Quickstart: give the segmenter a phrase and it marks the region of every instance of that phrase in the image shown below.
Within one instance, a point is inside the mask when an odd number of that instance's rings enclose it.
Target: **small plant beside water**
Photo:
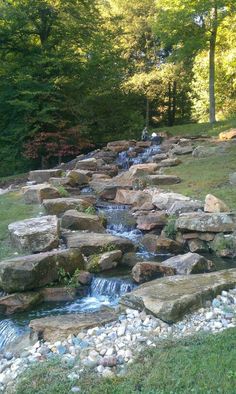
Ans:
[[[58,280],[59,284],[61,284],[65,286],[74,287],[76,287],[78,284],[78,275],[80,274],[80,270],[78,269],[77,268],[72,276],[69,272],[66,272],[64,268],[60,267],[58,270]]]
[[[96,210],[94,206],[90,206],[84,210],[85,213],[93,215],[96,214]]]
[[[174,215],[170,215],[172,216],[169,216],[166,226],[164,228],[164,232],[167,237],[171,239],[175,240],[177,231],[176,228],[176,221],[177,217]]]
[[[61,197],[67,197],[69,196],[69,192],[65,189],[65,187],[61,185],[62,186],[58,186],[57,189]]]

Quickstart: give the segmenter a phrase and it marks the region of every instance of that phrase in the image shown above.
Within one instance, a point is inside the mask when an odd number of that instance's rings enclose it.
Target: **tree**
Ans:
[[[222,23],[226,16],[230,14],[235,6],[235,0],[165,0],[157,2],[157,13],[155,18],[154,29],[156,33],[161,39],[164,44],[172,46],[172,58],[176,56],[182,60],[185,57],[190,56],[194,57],[201,50],[208,48],[209,54],[209,108],[209,119],[212,124],[216,121],[215,110],[215,58],[218,28]]]

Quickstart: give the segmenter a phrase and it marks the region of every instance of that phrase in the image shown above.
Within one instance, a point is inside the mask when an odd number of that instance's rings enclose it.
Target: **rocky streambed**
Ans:
[[[19,373],[32,363],[58,354],[63,362],[72,364],[74,371],[69,378],[76,380],[85,367],[93,368],[102,376],[111,376],[115,373],[123,373],[126,363],[133,359],[134,349],[139,350],[146,346],[152,346],[167,335],[176,336],[187,335],[199,330],[214,331],[235,326],[236,246],[236,216],[223,202],[209,194],[204,201],[194,200],[189,197],[163,190],[161,186],[182,182],[174,173],[174,166],[181,164],[180,156],[196,152],[191,141],[178,139],[166,140],[161,146],[152,146],[150,142],[120,141],[109,143],[106,148],[78,158],[58,169],[34,171],[30,172],[30,183],[22,188],[22,194],[26,204],[42,204],[42,216],[10,224],[8,228],[12,244],[18,250],[19,256],[0,262],[0,288],[3,292],[0,296],[0,348],[3,366],[0,370],[0,387],[3,391]],[[29,331],[34,333],[32,340],[37,342],[32,348],[22,335]],[[164,175],[164,168],[173,167],[173,175]],[[15,346],[15,340],[22,337],[22,346]],[[9,345],[14,343],[13,348],[18,350],[16,356]]]

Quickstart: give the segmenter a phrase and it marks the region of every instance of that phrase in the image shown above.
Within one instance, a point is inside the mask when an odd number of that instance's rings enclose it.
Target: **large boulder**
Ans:
[[[143,215],[138,216],[137,219],[137,228],[141,230],[145,230],[148,231],[158,228],[162,228],[166,225],[167,221],[167,216],[165,212],[163,211],[156,211],[158,212],[153,212]]]
[[[123,296],[120,302],[124,305],[136,309],[143,310],[143,309],[164,321],[170,323],[176,322],[182,319],[184,315],[205,306],[206,302],[214,298],[224,290],[228,290],[235,287],[236,283],[236,269],[229,269],[212,273],[195,275],[184,275],[161,278],[144,284],[130,293]]]
[[[71,170],[67,175],[70,182],[71,186],[77,186],[86,185],[88,184],[90,179],[86,173],[86,171],[80,170]]]
[[[28,219],[22,221],[16,222],[9,224],[8,229],[10,233],[11,240],[13,244],[20,252],[24,252],[35,253],[48,251],[53,249],[57,247],[59,243],[59,222],[57,216],[45,216],[41,217]]]
[[[28,186],[26,186],[22,188],[23,196],[25,203],[30,204],[41,204],[41,202],[45,199],[52,199],[59,198],[60,194],[57,188],[53,187],[49,184],[43,183],[45,184],[40,184]]]
[[[47,214],[60,216],[61,215],[65,212],[69,210],[74,209],[81,211],[85,210],[91,206],[91,203],[84,198],[57,198],[59,199],[44,200],[43,203],[43,207],[44,207]]]
[[[88,288],[84,286],[82,286],[78,284],[76,287],[61,286],[47,287],[43,288],[40,292],[43,298],[44,302],[63,302],[72,301],[76,299],[80,296],[84,296],[88,294]]]
[[[181,180],[179,177],[172,175],[148,175],[146,179],[148,184],[153,185],[163,185],[176,184],[181,182]]]
[[[97,169],[97,160],[94,158],[89,158],[91,159],[87,159],[78,161],[77,162],[75,166],[75,169],[83,170],[96,171]]]
[[[170,209],[173,204],[178,201],[185,203],[186,202],[190,201],[190,198],[178,193],[168,192],[167,193],[163,192],[156,192],[158,193],[154,193],[152,199],[152,204],[158,208],[160,210],[166,210]]]
[[[229,147],[226,143],[222,143],[216,146],[198,146],[193,150],[192,155],[193,157],[198,158],[206,158],[210,156],[217,155],[225,154],[227,150]]]
[[[103,226],[101,222],[101,218],[99,218],[99,216],[76,211],[77,210],[67,210],[63,215],[61,219],[61,226],[64,228],[72,230],[86,230],[99,233],[103,233],[105,232],[105,228]]]
[[[51,316],[32,320],[29,325],[30,328],[36,333],[37,333],[39,338],[48,341],[54,342],[58,340],[66,339],[70,335],[76,335],[80,332],[84,330],[106,324],[116,320],[118,315],[113,309],[104,308],[103,310],[92,313],[76,314],[70,314],[58,316]]]
[[[88,255],[111,251],[115,249],[119,249],[124,253],[130,252],[134,250],[134,245],[130,240],[123,238],[107,234],[90,233],[82,232],[75,232],[71,233],[68,233],[64,235],[66,243],[69,248],[79,248],[83,254]]]
[[[86,268],[89,272],[94,273],[96,273],[106,271],[116,267],[119,263],[121,260],[122,256],[122,252],[119,250],[113,250],[115,251],[108,252],[101,254],[93,255],[88,258],[88,262],[86,264]]]
[[[140,284],[141,283],[147,282],[164,276],[170,276],[175,275],[175,269],[170,267],[166,267],[158,263],[154,262],[146,261],[148,262],[142,261],[144,262],[139,262],[133,267],[132,272],[132,277],[135,282]]]
[[[198,200],[183,200],[185,201],[177,200],[179,201],[175,201],[167,210],[167,213],[170,215],[179,215],[182,213],[192,212],[196,211],[203,210],[204,205],[202,201]]]
[[[205,199],[204,211],[207,212],[217,212],[215,213],[224,212],[229,212],[230,210],[229,208],[223,201],[211,194],[208,194]]]
[[[236,138],[236,129],[234,128],[231,129],[227,131],[223,132],[222,131],[219,135],[219,139],[222,140],[230,140]]]
[[[130,190],[122,189],[118,189],[116,193],[115,199],[115,203],[122,204],[132,205],[136,207],[140,207],[144,204],[147,203],[151,203],[151,197],[149,193],[142,191]]]
[[[29,180],[40,184],[47,182],[48,182],[51,177],[58,177],[62,176],[63,171],[60,169],[49,169],[47,170],[40,170],[30,171],[29,176]]]
[[[171,167],[176,166],[180,164],[181,164],[181,160],[178,158],[168,158],[163,160],[158,163],[158,167]]]
[[[0,264],[0,288],[9,293],[26,291],[42,287],[52,282],[57,281],[61,278],[61,272],[68,274],[73,275],[76,269],[84,269],[84,260],[81,252],[77,249],[70,250],[65,250],[42,253],[34,255],[24,256],[2,261]]]
[[[40,292],[26,292],[24,293],[17,293],[8,295],[1,297],[0,298],[0,314],[6,315],[10,315],[16,313],[26,311],[43,302],[43,297]]]
[[[133,177],[145,176],[146,175],[156,173],[154,172],[158,169],[158,165],[155,163],[148,163],[144,164],[137,164],[130,167],[129,172]]]
[[[103,179],[105,180],[97,179],[90,181],[90,185],[95,191],[99,196],[101,198],[107,200],[113,200],[115,197],[118,189],[132,189],[133,179],[133,178],[132,174],[128,171],[122,173],[111,179]]]
[[[205,232],[218,233],[222,232],[224,233],[233,232],[236,228],[236,219],[234,214],[226,213],[204,213],[200,212],[198,213],[189,213],[180,215],[176,222],[176,228],[182,232],[191,232],[189,231],[198,232]]]
[[[171,239],[158,236],[154,234],[146,234],[143,238],[141,242],[142,244],[146,249],[148,251],[155,254],[157,253],[164,254],[174,254],[181,253],[183,250],[183,245],[178,242]]]
[[[109,142],[107,145],[107,149],[115,153],[120,153],[120,152],[128,150],[130,147],[134,147],[135,145],[135,141],[119,140],[121,141],[117,141]]]
[[[172,154],[181,155],[191,154],[193,150],[193,146],[189,144],[184,145],[186,146],[176,145],[171,151]]]
[[[183,255],[180,255],[172,257],[162,262],[162,265],[166,267],[170,267],[176,270],[176,274],[183,275],[192,274],[196,274],[205,272],[209,272],[213,267],[213,263],[209,260],[208,260],[204,257],[196,253],[192,253],[190,252]]]
[[[210,247],[217,255],[221,257],[234,258],[236,257],[236,232],[235,232],[231,234],[225,234],[221,233],[216,235],[213,241],[209,243]]]

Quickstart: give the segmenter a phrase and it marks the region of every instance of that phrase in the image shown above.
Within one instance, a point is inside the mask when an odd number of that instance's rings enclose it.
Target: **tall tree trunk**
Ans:
[[[171,126],[172,124],[172,95],[171,84],[169,81],[168,86],[168,126]]]
[[[215,6],[212,10],[212,29],[210,39],[209,63],[209,117],[210,123],[212,123],[216,122],[215,98],[215,51],[216,47],[217,27],[217,7],[215,4]]]
[[[148,97],[146,99],[146,118],[145,125],[148,129],[149,125],[149,119],[150,109],[150,105]]]
[[[176,100],[177,96],[176,98],[177,92],[177,83],[175,80],[173,83],[173,89],[172,106],[172,127],[175,123],[176,113]]]

